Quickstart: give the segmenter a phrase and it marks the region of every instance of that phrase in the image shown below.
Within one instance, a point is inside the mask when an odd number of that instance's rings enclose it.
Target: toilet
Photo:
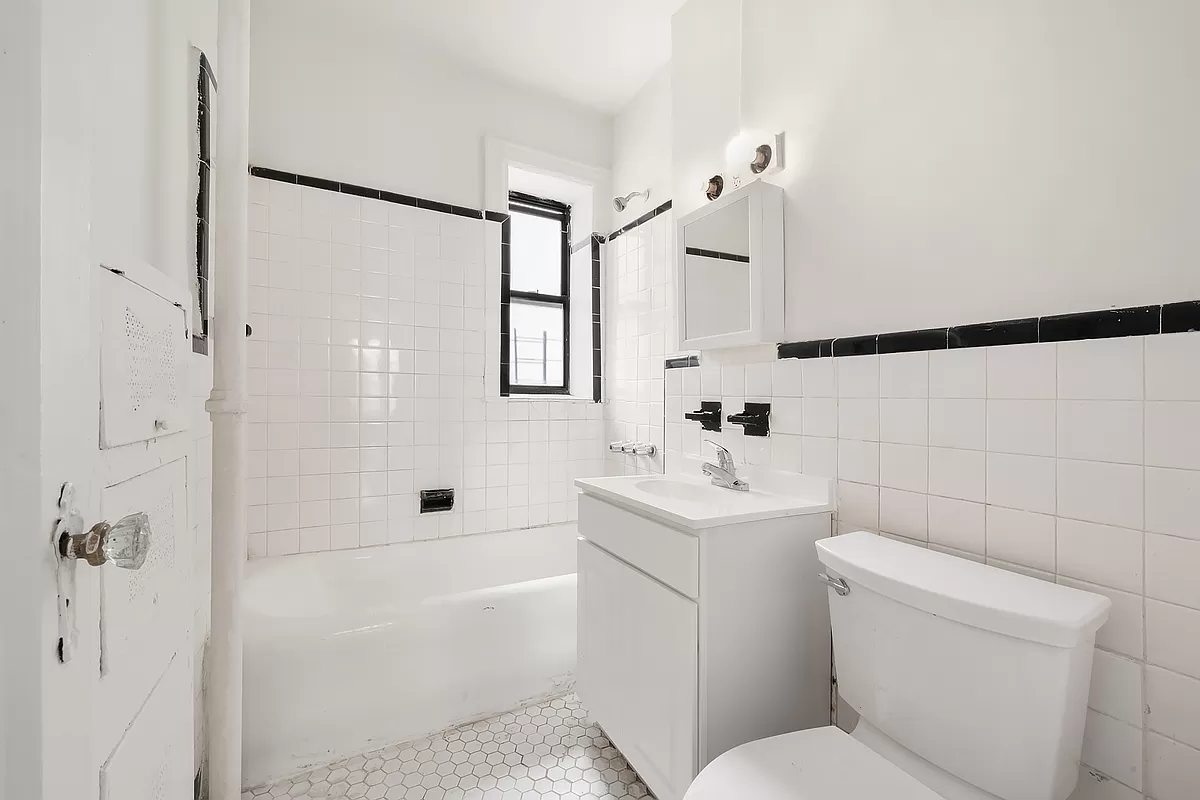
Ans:
[[[854,532],[816,542],[828,590],[839,694],[860,716],[852,734],[833,726],[795,732],[747,743],[723,753],[704,768],[684,796],[687,800],[1066,800],[1077,782],[1096,630],[1107,620],[1110,604],[1107,598],[899,542],[867,532]]]

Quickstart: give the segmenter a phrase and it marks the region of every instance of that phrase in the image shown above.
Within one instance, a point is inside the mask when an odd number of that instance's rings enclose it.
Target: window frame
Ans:
[[[200,330],[192,330],[192,349],[195,354],[209,355],[209,341],[210,297],[209,297],[212,201],[211,194],[212,168],[212,92],[216,87],[216,81],[206,55],[201,51],[199,58],[199,68],[197,78],[197,131],[198,135],[196,215],[196,257],[194,266],[196,270],[197,304],[200,316]]]
[[[570,231],[570,205],[516,191],[509,191],[509,215],[523,214],[551,220],[559,220],[561,224],[561,294],[555,295],[511,289],[511,252],[509,269],[501,281],[501,304],[504,339],[509,340],[507,353],[501,352],[502,386],[508,384],[509,395],[570,395],[570,309],[571,301],[570,270],[571,258]],[[558,307],[562,310],[563,324],[563,373],[562,384],[552,386],[520,384],[511,381],[516,369],[517,344],[511,329],[511,308],[514,302]]]

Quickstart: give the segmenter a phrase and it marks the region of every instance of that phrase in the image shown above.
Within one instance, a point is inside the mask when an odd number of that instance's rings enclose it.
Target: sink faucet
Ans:
[[[714,441],[705,439],[705,442],[716,449],[718,464],[704,463],[701,468],[703,473],[711,478],[711,484],[736,491],[749,491],[749,483],[739,478],[736,473],[736,466],[730,451]]]

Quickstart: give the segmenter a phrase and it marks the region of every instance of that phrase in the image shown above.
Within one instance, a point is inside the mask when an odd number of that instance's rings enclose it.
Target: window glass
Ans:
[[[562,305],[522,301],[514,299],[511,305],[510,367],[511,383],[515,386],[564,386],[564,313]]]
[[[512,218],[511,241],[511,285],[513,290],[555,295],[562,295],[562,219],[553,219],[516,212]]]

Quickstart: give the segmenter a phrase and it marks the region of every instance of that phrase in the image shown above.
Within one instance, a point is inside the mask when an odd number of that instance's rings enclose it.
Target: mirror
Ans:
[[[785,265],[784,260],[784,196],[782,188],[762,181],[752,181],[677,220],[676,250],[677,318],[680,347],[691,351],[779,342],[784,332]]]
[[[751,263],[749,222],[750,218],[750,198],[742,198],[704,217],[684,226],[685,255],[683,260],[685,319],[684,339],[691,340],[748,331],[751,327]]]

